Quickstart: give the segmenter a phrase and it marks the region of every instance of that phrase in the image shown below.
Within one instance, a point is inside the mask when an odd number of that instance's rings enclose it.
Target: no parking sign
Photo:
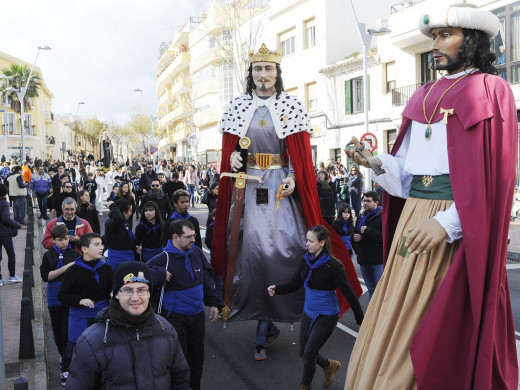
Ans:
[[[365,148],[371,152],[372,154],[377,148],[377,139],[375,135],[372,133],[368,132],[364,134],[360,137],[360,142],[364,144]]]

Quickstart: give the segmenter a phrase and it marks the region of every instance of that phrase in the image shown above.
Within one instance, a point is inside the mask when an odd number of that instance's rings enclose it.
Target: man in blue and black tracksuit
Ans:
[[[47,212],[47,203],[49,192],[51,188],[52,181],[49,175],[45,171],[43,166],[38,167],[38,172],[31,177],[30,186],[31,190],[35,191],[37,199],[40,212],[39,218],[48,219]]]
[[[213,275],[213,269],[200,248],[194,245],[196,234],[192,223],[184,219],[180,219],[172,222],[169,226],[169,240],[163,252],[150,259],[147,263],[151,271],[154,286],[160,286],[165,284],[161,297],[158,310],[175,328],[178,334],[180,344],[190,368],[190,387],[195,390],[200,388],[204,357],[204,342],[205,324],[204,305],[210,306],[210,318],[213,323],[218,319],[218,312],[219,300],[215,286]]]

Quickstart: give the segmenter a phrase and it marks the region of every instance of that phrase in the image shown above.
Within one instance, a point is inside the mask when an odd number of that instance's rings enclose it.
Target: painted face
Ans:
[[[180,196],[178,200],[174,205],[176,209],[179,213],[184,214],[188,212],[189,206],[189,197],[187,196]]]
[[[267,96],[272,95],[275,91],[275,86],[277,75],[276,63],[266,62],[257,62],[252,64],[252,76],[254,83],[256,87],[257,94]]]
[[[317,236],[314,232],[308,231],[306,237],[306,246],[309,253],[316,255],[320,253],[325,244],[325,240],[321,241],[319,241]]]
[[[465,66],[461,62],[459,55],[459,51],[465,39],[461,28],[455,27],[444,27],[440,28],[435,28],[431,30],[431,37],[433,41],[431,47],[435,70],[446,70],[450,74],[454,74],[462,71]]]
[[[149,287],[147,284],[140,282],[131,282],[133,283],[128,283],[122,286],[116,295],[122,308],[128,313],[135,316],[143,314],[146,310],[148,308],[150,296]],[[133,293],[130,295],[126,295],[131,291]]]

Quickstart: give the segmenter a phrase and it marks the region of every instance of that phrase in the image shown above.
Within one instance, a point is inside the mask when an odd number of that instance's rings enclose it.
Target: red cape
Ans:
[[[285,138],[287,149],[295,174],[297,187],[307,226],[311,227],[320,224],[327,227],[330,233],[334,256],[343,262],[349,283],[359,298],[363,292],[349,254],[343,242],[337,233],[323,220],[320,207],[316,184],[314,180],[315,175],[312,160],[309,134],[305,132],[298,132]],[[219,193],[217,204],[211,255],[211,262],[216,276],[221,276],[225,278],[227,263],[227,249],[229,212],[232,203],[233,183],[229,178],[224,178],[219,181]],[[225,132],[223,136],[221,172],[231,172],[230,165],[230,157],[240,137]],[[346,300],[339,291],[338,296],[342,316],[350,307]]]
[[[510,86],[502,78],[477,72],[463,80],[444,97],[438,108],[455,108],[455,114],[448,117],[447,135],[449,166],[454,199],[461,222],[463,236],[450,268],[415,335],[410,350],[419,390],[504,389],[518,389],[518,369],[514,327],[506,269],[509,222],[516,175],[518,136],[516,109]],[[412,120],[425,123],[422,107],[424,96],[431,87],[431,82],[416,92],[403,113],[403,122],[392,152],[395,156]],[[405,201],[385,193],[383,219],[385,261],[388,255],[396,224]],[[436,102],[453,80],[442,80],[428,97],[428,102]],[[437,114],[432,122],[440,121],[443,115]]]

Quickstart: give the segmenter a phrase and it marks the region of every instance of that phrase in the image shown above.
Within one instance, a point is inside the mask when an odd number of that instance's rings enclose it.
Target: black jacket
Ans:
[[[93,205],[89,205],[92,207],[78,207],[76,211],[76,215],[81,218],[87,221],[88,221],[91,226],[93,232],[100,234],[100,225],[98,213],[96,209]]]
[[[69,375],[67,381],[67,388],[78,390],[109,389],[114,390],[189,390],[189,368],[179,344],[177,334],[172,326],[163,318],[154,314],[147,323],[137,330],[128,323],[119,321],[110,317],[110,308],[106,308],[98,313],[95,324],[88,328],[79,338],[74,350],[74,356],[69,369]]]
[[[328,182],[328,189],[324,187],[322,182],[318,182],[317,185],[318,195],[323,218],[324,217],[330,217],[335,218],[335,212],[336,196],[334,183]]]
[[[131,240],[128,230],[124,227],[124,218],[117,205],[114,203],[109,206],[110,213],[109,214],[110,218],[105,221],[105,245],[107,249],[120,250],[133,250],[135,251],[137,243],[135,240]]]
[[[357,242],[354,241],[354,234],[360,234],[360,223],[365,211],[357,218],[354,233],[351,237],[352,246],[357,255],[357,262],[361,265],[368,265],[383,264],[383,245],[382,222],[382,211],[380,211],[366,220],[364,224],[367,226],[362,237],[361,241]]]

